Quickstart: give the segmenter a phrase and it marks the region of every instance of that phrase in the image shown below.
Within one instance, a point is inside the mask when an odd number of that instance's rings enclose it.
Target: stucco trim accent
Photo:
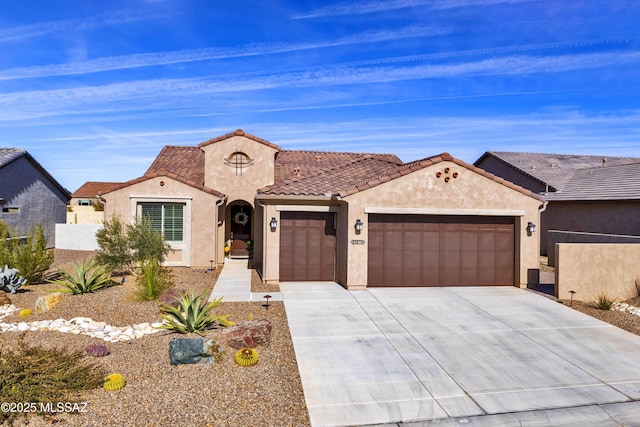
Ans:
[[[365,207],[364,212],[367,214],[408,214],[431,215],[453,215],[476,216],[506,216],[521,217],[525,216],[525,210],[511,210],[489,209],[445,209],[423,208],[409,208]]]
[[[184,201],[194,199],[190,196],[142,196],[132,195],[131,194],[130,199],[145,200],[143,201],[154,202],[160,202],[168,200],[184,200]]]
[[[341,211],[341,207],[337,206],[328,206],[306,205],[276,205],[275,207],[276,211],[296,211],[319,212],[337,212]]]

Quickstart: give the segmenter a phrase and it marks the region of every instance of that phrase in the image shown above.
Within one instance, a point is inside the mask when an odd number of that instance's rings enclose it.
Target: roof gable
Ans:
[[[68,201],[71,197],[70,192],[57,181],[38,161],[25,150],[21,148],[0,148],[0,169],[8,165],[18,159],[24,157],[43,175],[57,188]]]
[[[159,154],[144,175],[149,175],[157,173],[160,171],[170,171],[190,181],[204,183],[205,163],[204,153],[199,147],[183,146],[164,146]]]
[[[268,141],[258,137],[245,132],[241,129],[237,129],[236,131],[202,142],[198,145],[198,149],[206,146],[212,144],[231,138],[235,136],[242,136],[244,137],[265,145],[276,150],[280,151],[282,149],[278,146]]]

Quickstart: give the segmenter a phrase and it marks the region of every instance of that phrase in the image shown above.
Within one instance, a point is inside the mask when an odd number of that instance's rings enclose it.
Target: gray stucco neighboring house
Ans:
[[[20,148],[0,148],[0,218],[10,226],[21,229],[25,234],[33,224],[42,223],[49,248],[55,245],[55,223],[66,223],[66,207],[70,197],[70,192],[57,182],[44,168],[39,162],[25,150]]]
[[[552,230],[636,236],[640,236],[640,158],[507,152],[486,152],[476,161],[474,165],[502,178],[510,181],[543,196],[548,203],[542,214],[540,227],[541,253],[547,255],[547,231]]]

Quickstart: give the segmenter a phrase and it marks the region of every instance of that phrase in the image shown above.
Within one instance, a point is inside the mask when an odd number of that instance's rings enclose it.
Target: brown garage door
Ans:
[[[392,215],[370,214],[368,229],[368,286],[463,286],[514,285],[514,217],[444,216],[422,215]]]
[[[333,213],[323,212],[282,212],[280,222],[280,281],[333,281],[335,277],[335,255],[336,233]]]

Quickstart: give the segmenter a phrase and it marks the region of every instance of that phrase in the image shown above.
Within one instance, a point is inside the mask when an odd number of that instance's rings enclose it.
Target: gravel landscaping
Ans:
[[[272,324],[271,344],[256,346],[260,359],[254,367],[240,367],[233,362],[234,349],[226,347],[222,363],[215,365],[169,365],[168,342],[181,335],[164,331],[125,342],[111,343],[87,336],[43,331],[0,334],[0,349],[16,348],[21,340],[28,345],[64,348],[81,351],[93,343],[105,344],[111,352],[108,356],[90,359],[111,373],[121,373],[127,381],[123,389],[112,392],[101,389],[92,390],[76,397],[75,401],[88,402],[85,413],[73,414],[59,413],[17,419],[15,425],[50,425],[56,422],[70,426],[109,425],[154,426],[178,425],[199,426],[235,426],[239,425],[274,426],[306,426],[310,425],[284,308],[282,302],[272,302],[268,311],[259,303],[223,302],[215,309],[215,314],[230,314],[231,321],[240,322],[249,318],[267,318]],[[157,302],[139,302],[132,298],[134,282],[132,277],[126,277],[125,283],[90,294],[68,295],[49,312],[20,318],[17,312],[0,321],[9,323],[63,318],[86,317],[115,326],[125,326],[140,323],[162,321]],[[173,268],[175,287],[199,293],[213,288],[219,271]],[[14,305],[20,308],[34,308],[36,298],[58,288],[50,283],[24,286],[18,294],[8,295]],[[70,267],[70,260],[91,256],[93,252],[57,251],[54,266]],[[206,331],[204,336],[221,342],[222,328]]]

